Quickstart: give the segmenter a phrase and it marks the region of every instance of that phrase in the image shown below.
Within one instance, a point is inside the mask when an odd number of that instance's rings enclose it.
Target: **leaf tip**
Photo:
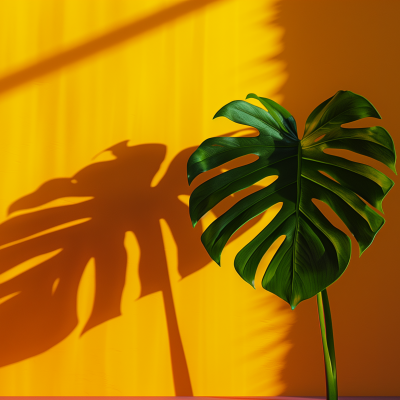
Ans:
[[[253,98],[257,99],[259,97],[257,95],[253,93],[249,93],[246,97],[246,99]]]
[[[371,243],[366,246],[364,245],[359,245],[359,259],[365,251],[370,245]]]
[[[215,251],[215,248],[210,247],[204,237],[204,232],[201,238],[201,239],[201,240],[204,246],[212,260],[220,267],[221,267],[221,252]]]
[[[225,110],[227,105],[223,107],[216,112],[216,113],[213,117],[213,119],[215,119],[222,116],[227,116],[224,114],[224,110]]]
[[[219,110],[213,117],[213,119],[215,119],[221,116],[220,114],[219,116]]]

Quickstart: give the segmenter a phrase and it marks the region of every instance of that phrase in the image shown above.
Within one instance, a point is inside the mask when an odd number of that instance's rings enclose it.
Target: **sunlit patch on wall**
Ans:
[[[250,127],[242,129],[230,132],[227,134],[221,136],[238,137],[255,137],[259,136],[259,132],[257,129]]]
[[[69,206],[76,204],[82,203],[93,199],[93,196],[68,196],[50,201],[40,205],[40,206],[24,209],[13,211],[11,208],[10,213],[13,217],[29,213],[33,213],[45,209],[58,207]],[[76,184],[76,181],[72,180],[71,179],[71,183]]]
[[[264,105],[259,101],[258,100],[253,98],[248,98],[250,99],[246,99],[245,101],[255,106],[263,109],[267,111],[268,111]],[[266,97],[261,94],[260,95],[262,97]]]
[[[178,249],[170,228],[166,220],[161,219],[159,221],[163,239],[164,247],[163,251],[165,251],[166,256],[166,260],[169,273],[170,279],[176,281],[181,278],[178,273]]]
[[[56,278],[53,283],[52,288],[52,295],[54,294],[57,289],[58,286],[60,281],[60,278]]]
[[[105,150],[96,155],[92,158],[93,163],[102,162],[112,161],[117,159],[117,158],[113,153],[111,150]]]
[[[22,263],[17,265],[6,271],[0,274],[0,284],[4,283],[35,267],[52,258],[58,254],[62,251],[62,249],[58,249],[48,253],[42,254],[38,256],[32,258]]]
[[[199,222],[200,222],[203,230],[204,232],[217,218],[216,214],[211,210],[210,210],[201,218]]]
[[[123,293],[121,304],[121,311],[123,315],[132,311],[133,304],[139,297],[141,288],[139,274],[139,265],[141,254],[140,246],[134,233],[130,231],[126,232],[124,240],[124,245],[127,252],[127,262],[126,281]]]
[[[61,230],[77,225],[82,224],[92,219],[90,218],[82,218],[77,220],[76,220],[66,223],[58,225],[49,229],[47,229],[33,235],[28,236],[18,240],[11,242],[5,244],[0,246],[0,250],[1,250],[10,246],[13,246],[19,243],[39,237],[48,234]]]
[[[280,2],[276,0],[267,0],[263,2],[250,2],[243,16],[243,27],[242,32],[247,44],[245,51],[252,55],[250,57],[242,56],[242,61],[240,77],[246,84],[250,88],[249,92],[257,93],[260,96],[270,98],[281,104],[283,96],[280,92],[281,87],[286,81],[288,77],[286,70],[286,63],[276,57],[282,52],[284,45],[283,37],[285,32],[285,28],[276,23],[280,8]],[[259,102],[258,106],[262,107]]]
[[[160,182],[167,172],[170,165],[170,161],[172,161],[168,159],[168,153],[162,162],[158,170],[151,181],[150,186],[152,187],[156,187]]]
[[[189,203],[190,195],[179,195],[178,198],[181,202],[187,206],[189,206]]]
[[[1,298],[0,299],[0,304],[2,304],[14,297],[20,293],[21,293],[19,290],[18,292],[12,293]]]
[[[257,99],[253,98],[249,98],[245,100],[245,101],[251,104],[268,112],[269,112],[268,108],[264,105]],[[261,97],[266,97],[265,93],[255,93]],[[275,102],[279,102],[277,100],[277,96],[272,96],[275,98],[271,100],[274,100]]]
[[[77,312],[78,322],[77,331],[81,333],[90,317],[93,309],[95,294],[95,279],[96,275],[95,270],[95,259],[92,257],[88,262],[85,268],[80,281],[77,293]]]

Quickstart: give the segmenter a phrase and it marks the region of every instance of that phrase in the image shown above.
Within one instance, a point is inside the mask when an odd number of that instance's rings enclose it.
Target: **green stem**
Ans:
[[[327,399],[330,400],[338,400],[337,377],[336,364],[333,335],[332,322],[328,298],[326,289],[317,294],[317,300],[319,317],[323,347],[325,364],[326,385]]]

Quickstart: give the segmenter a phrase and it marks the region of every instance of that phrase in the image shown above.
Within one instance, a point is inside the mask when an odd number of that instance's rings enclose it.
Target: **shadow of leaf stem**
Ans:
[[[77,292],[82,275],[90,259],[95,260],[95,297],[91,314],[83,329],[83,333],[106,321],[121,315],[120,304],[125,283],[127,256],[124,241],[126,232],[133,232],[140,247],[139,276],[141,287],[140,297],[161,291],[163,297],[168,329],[172,367],[176,396],[191,396],[193,393],[183,345],[178,326],[160,223],[161,218],[167,222],[178,248],[178,271],[183,279],[207,265],[211,261],[200,241],[201,225],[192,229],[187,206],[177,196],[190,194],[186,176],[186,162],[195,148],[184,149],[174,158],[157,186],[151,188],[151,183],[166,155],[166,146],[161,144],[148,144],[129,146],[127,140],[104,150],[113,153],[114,160],[92,163],[70,178],[57,178],[46,182],[34,192],[19,199],[9,206],[9,213],[25,210],[23,214],[12,216],[0,225],[0,269],[3,279],[0,283],[0,317],[4,328],[0,332],[0,366],[4,366],[44,352],[68,336],[77,325]],[[4,275],[20,264],[46,254],[48,259],[14,276],[4,279]],[[34,209],[58,199],[86,197],[81,203]],[[235,195],[224,206],[230,206],[241,196]],[[251,227],[259,219],[255,219],[246,229]]]

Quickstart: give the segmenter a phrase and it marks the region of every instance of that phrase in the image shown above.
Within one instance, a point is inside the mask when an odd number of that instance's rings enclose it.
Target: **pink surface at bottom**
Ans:
[[[286,397],[280,396],[250,397],[231,397],[227,396],[203,397],[185,397],[163,396],[23,396],[25,397],[17,396],[0,396],[0,400],[25,400],[29,398],[40,400],[60,399],[65,400],[94,400],[98,399],[117,400],[174,400],[172,399],[181,400],[259,400],[325,400],[326,396],[310,397]],[[400,396],[339,396],[339,400],[400,400]]]

